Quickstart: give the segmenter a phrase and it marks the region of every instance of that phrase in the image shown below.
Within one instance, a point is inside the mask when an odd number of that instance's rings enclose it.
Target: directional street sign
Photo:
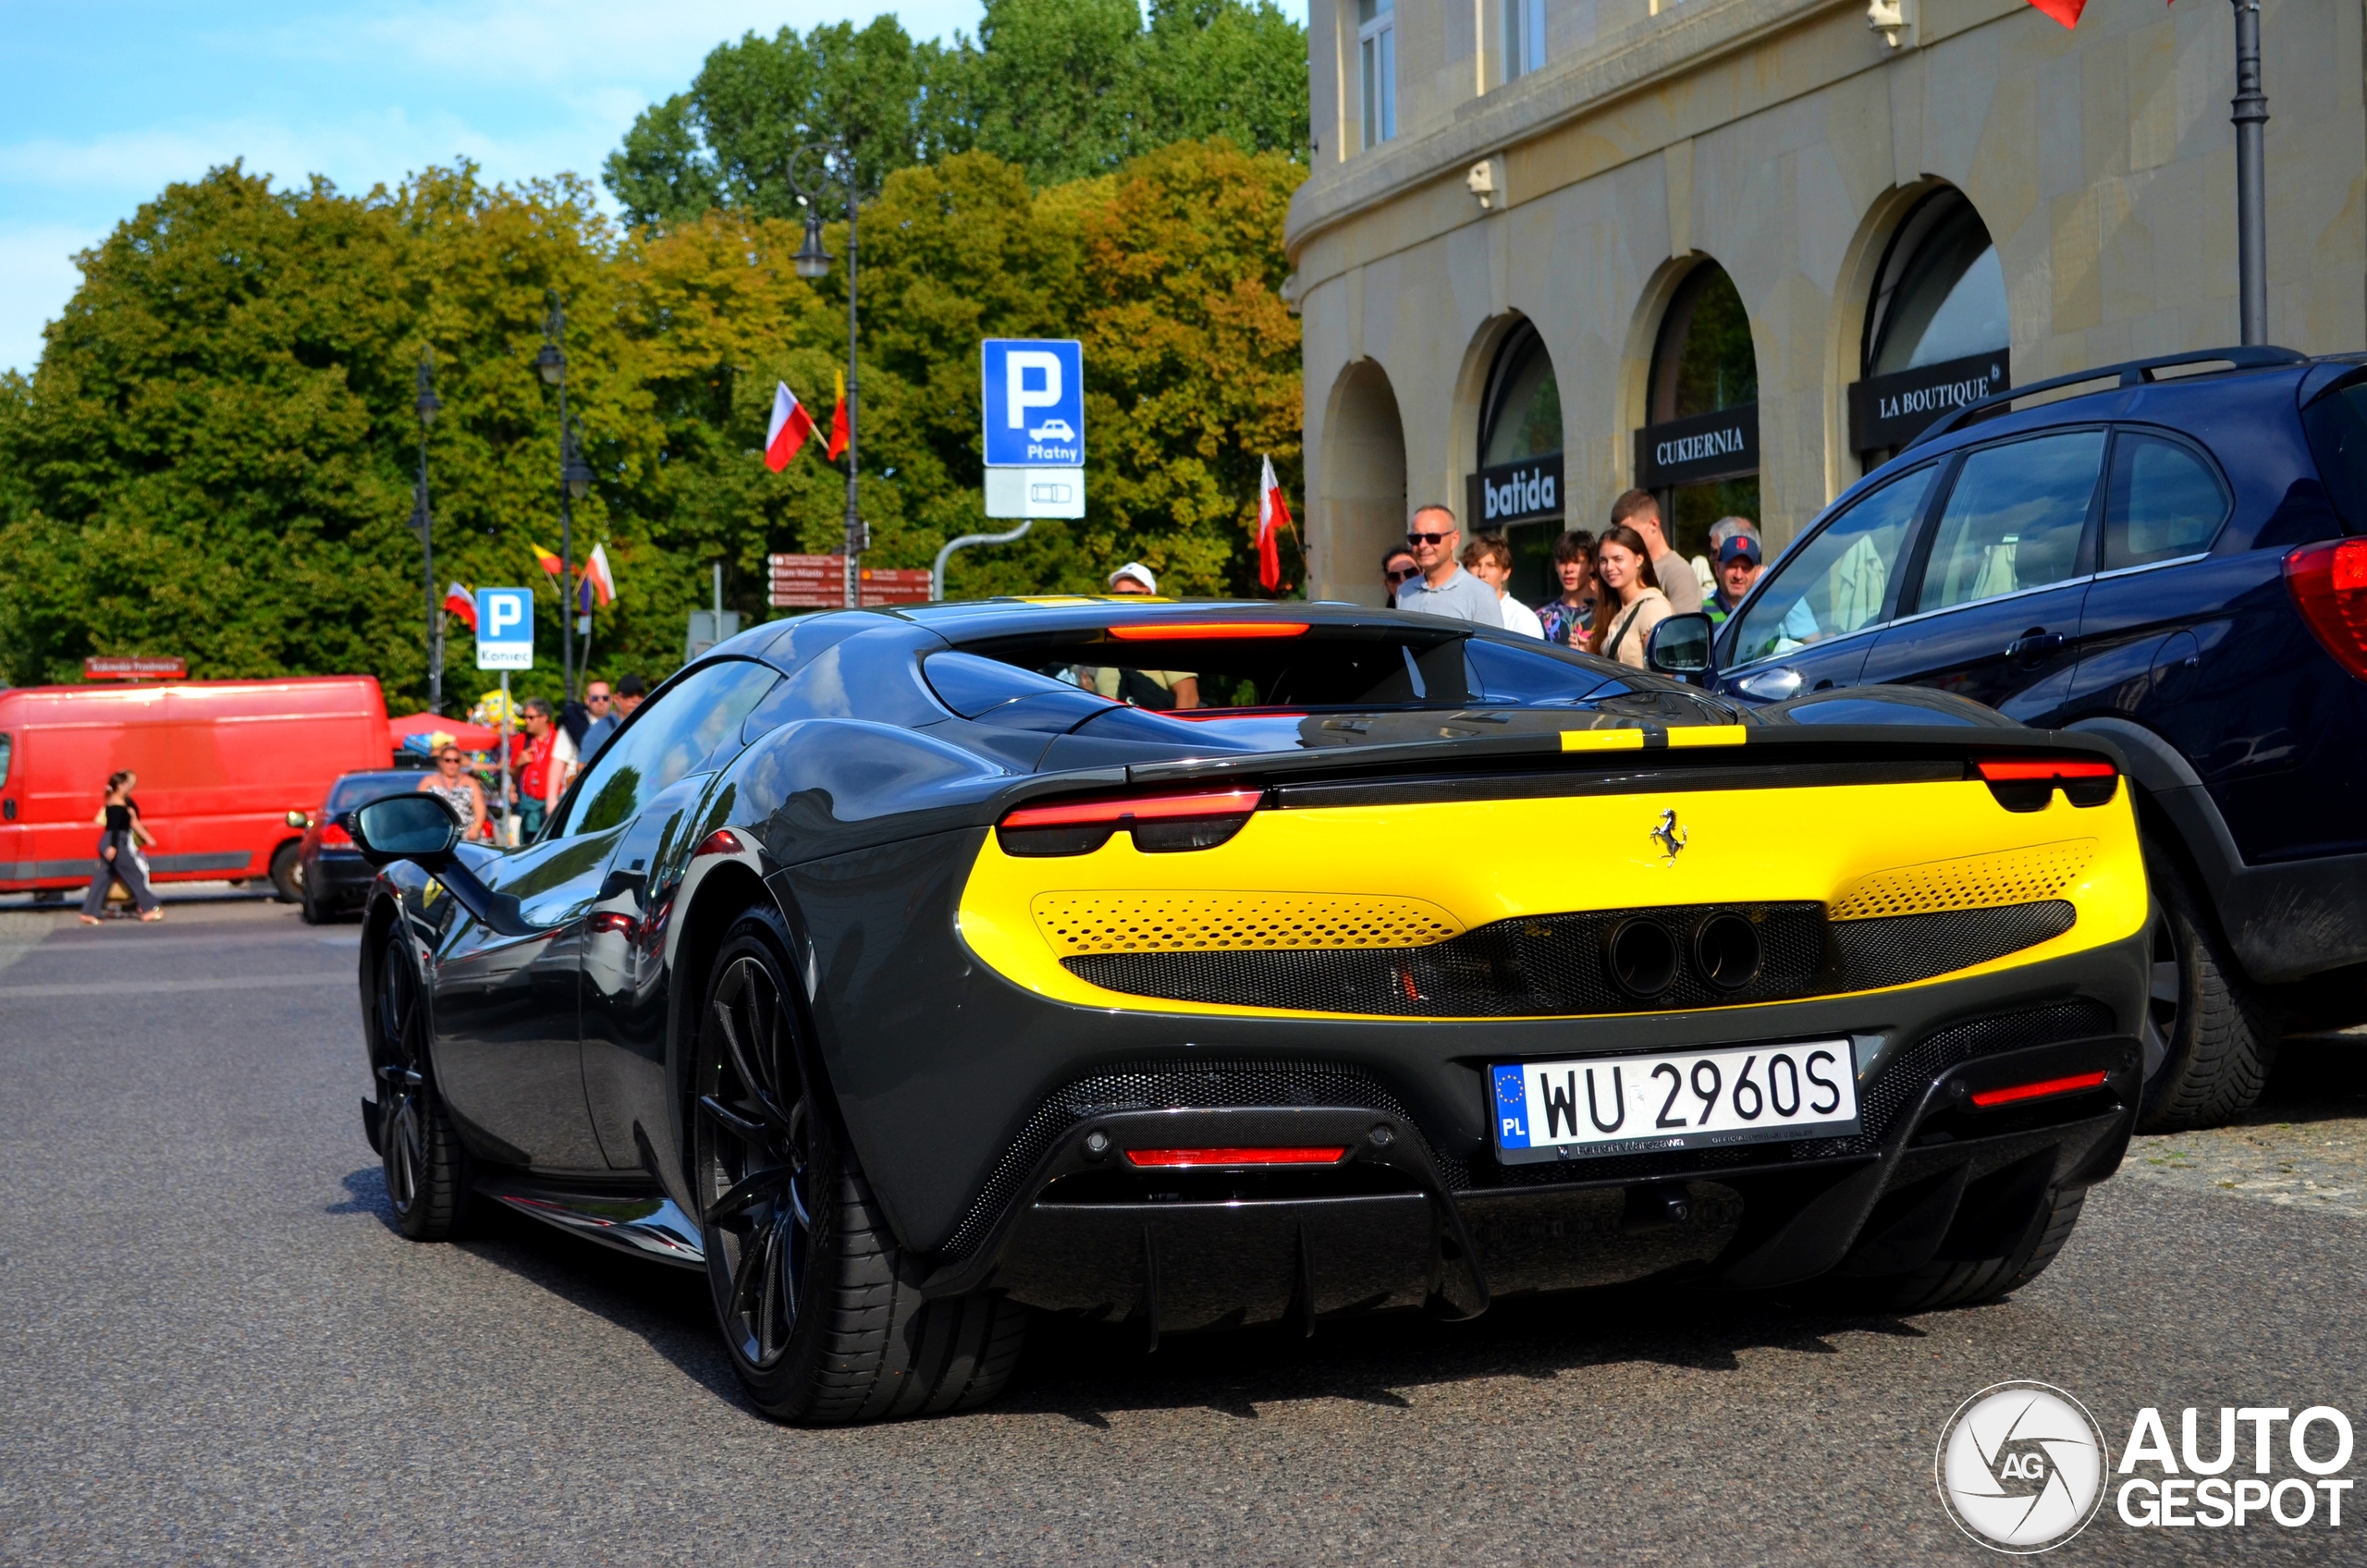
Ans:
[[[1082,518],[1084,514],[1085,419],[1081,343],[1074,340],[985,339],[982,346],[986,512],[988,517]]]
[[[844,557],[776,554],[768,557],[769,603],[774,607],[838,607],[843,604]],[[929,602],[931,572],[926,569],[886,569],[859,567],[860,603],[866,607],[895,604]]]
[[[480,588],[477,592],[477,668],[481,669],[531,669],[533,666],[533,620],[532,590],[524,588]]]

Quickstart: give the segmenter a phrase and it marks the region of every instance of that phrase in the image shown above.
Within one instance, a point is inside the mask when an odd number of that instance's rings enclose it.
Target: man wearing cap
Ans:
[[[1755,533],[1740,531],[1729,534],[1717,547],[1717,589],[1711,602],[1704,606],[1714,624],[1722,623],[1731,615],[1753,585],[1761,570],[1761,550]]]
[[[1108,699],[1127,701],[1137,706],[1157,709],[1196,708],[1200,705],[1196,675],[1189,672],[1132,669],[1110,666],[1079,667],[1080,682]],[[1130,561],[1110,575],[1106,583],[1110,593],[1122,595],[1157,595],[1156,577],[1141,562]]]
[[[1405,538],[1421,574],[1397,587],[1396,608],[1405,612],[1467,620],[1500,630],[1505,625],[1496,591],[1462,568],[1458,558],[1461,538],[1454,514],[1443,506],[1426,506],[1416,510]]]

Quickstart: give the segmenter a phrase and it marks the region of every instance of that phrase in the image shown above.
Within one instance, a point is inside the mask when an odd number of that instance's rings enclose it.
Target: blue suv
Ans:
[[[2146,1130],[2213,1125],[2251,1106],[2273,1062],[2280,1023],[2336,1026],[2367,1018],[2367,356],[2314,358],[2253,347],[2135,361],[2021,387],[1950,414],[1839,498],[1771,566],[1713,638],[1705,684],[1806,721],[1864,722],[1850,686],[1896,682],[1956,693],[2028,725],[2095,733],[2118,744],[2137,797],[2155,896],[2153,1004],[2147,1039]],[[1698,665],[1699,619],[1674,617],[1653,645]]]

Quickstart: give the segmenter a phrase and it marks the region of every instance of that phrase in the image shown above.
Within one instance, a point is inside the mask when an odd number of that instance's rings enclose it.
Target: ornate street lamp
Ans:
[[[824,247],[819,202],[834,187],[844,190],[847,211],[847,311],[848,351],[845,403],[848,423],[843,557],[844,560],[843,604],[848,609],[861,606],[859,558],[868,545],[867,532],[859,515],[857,480],[858,377],[857,373],[857,218],[859,190],[853,155],[844,143],[834,140],[807,144],[791,155],[788,180],[807,210],[803,244],[793,260],[798,276],[812,282],[826,276],[833,260]],[[810,184],[800,180],[796,172],[800,159],[812,159],[816,171]]]
[[[422,539],[427,616],[427,710],[440,716],[444,655],[443,616],[435,586],[432,540],[432,520],[427,466],[427,434],[441,407],[433,387],[432,349],[423,349],[417,368],[415,410],[419,429],[418,460],[412,525]]]

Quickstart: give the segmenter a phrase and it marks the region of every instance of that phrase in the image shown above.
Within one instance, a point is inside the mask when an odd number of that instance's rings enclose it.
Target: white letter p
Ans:
[[[1028,409],[1056,407],[1062,399],[1061,367],[1058,355],[1041,350],[1012,350],[1006,357],[1008,425],[1013,429],[1025,428]],[[1040,370],[1045,381],[1041,390],[1030,391],[1024,386],[1025,373],[1031,370]]]

